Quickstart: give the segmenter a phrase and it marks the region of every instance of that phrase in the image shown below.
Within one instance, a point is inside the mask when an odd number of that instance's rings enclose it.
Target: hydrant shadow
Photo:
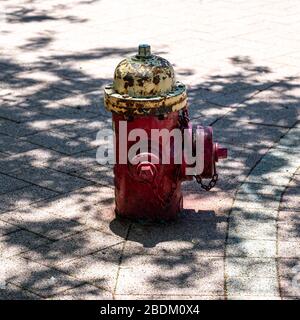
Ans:
[[[179,251],[192,249],[204,253],[207,251],[218,253],[224,252],[226,233],[226,229],[227,223],[226,216],[217,216],[214,211],[198,211],[185,209],[180,214],[177,220],[171,222],[159,223],[140,221],[136,222],[128,221],[129,227],[126,238],[124,238],[124,231],[120,227],[120,219],[125,220],[117,216],[110,224],[110,228],[112,232],[121,237],[127,240],[126,247],[128,253],[132,252],[136,253],[141,252],[145,253],[155,251],[170,253],[179,253]]]

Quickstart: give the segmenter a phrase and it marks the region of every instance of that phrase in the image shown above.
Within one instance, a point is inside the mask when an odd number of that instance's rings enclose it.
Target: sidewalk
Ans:
[[[229,0],[173,1],[172,5],[163,1],[72,0],[12,1],[0,3],[0,299],[254,299],[300,299],[300,211],[299,206],[300,186],[300,130],[299,117],[300,95],[300,3],[296,0],[273,0],[263,1]],[[131,223],[115,219],[113,211],[114,197],[112,167],[98,165],[95,160],[97,131],[111,126],[110,114],[103,107],[103,87],[112,80],[114,68],[122,58],[135,53],[139,43],[150,43],[153,52],[172,62],[178,79],[187,84],[191,117],[194,122],[213,126],[215,139],[229,149],[229,158],[218,164],[220,180],[214,189],[206,193],[194,182],[184,184],[184,211],[178,221],[168,225]]]

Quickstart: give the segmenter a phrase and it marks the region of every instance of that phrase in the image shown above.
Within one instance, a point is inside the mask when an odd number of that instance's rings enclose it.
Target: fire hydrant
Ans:
[[[175,80],[173,67],[168,61],[151,53],[150,45],[139,45],[137,54],[121,61],[115,69],[113,84],[106,86],[104,92],[104,101],[106,109],[112,113],[115,149],[114,179],[115,189],[115,210],[117,215],[132,219],[161,220],[165,221],[175,219],[183,208],[183,198],[181,190],[181,182],[195,178],[202,188],[208,191],[216,184],[218,177],[215,164],[218,160],[227,157],[227,149],[221,148],[218,144],[213,142],[212,128],[192,124],[189,120],[186,89],[185,85]],[[210,179],[209,183],[205,184],[203,179]]]

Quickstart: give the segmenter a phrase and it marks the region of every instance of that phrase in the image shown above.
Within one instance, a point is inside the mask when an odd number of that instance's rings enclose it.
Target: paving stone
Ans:
[[[15,231],[19,230],[17,226],[9,223],[3,222],[5,221],[0,221],[0,238],[5,235],[10,233],[17,232]]]
[[[118,273],[120,260],[122,255],[123,244],[117,245],[102,250],[97,253],[83,257],[83,258],[60,265],[60,269],[78,279],[79,280],[92,284],[97,287],[108,291],[113,292],[116,284]]]
[[[296,187],[291,187],[286,190],[283,196],[280,204],[280,208],[284,210],[284,209],[295,210],[299,211],[300,209],[300,200],[299,202],[300,194],[300,186]]]
[[[299,258],[300,256],[300,241],[285,241],[281,240],[278,244],[278,253],[279,257],[288,258]]]
[[[0,133],[3,134],[8,135],[12,137],[20,137],[25,136],[36,133],[38,129],[34,129],[22,124],[5,119],[0,119]]]
[[[35,135],[28,137],[28,140],[41,145],[44,143],[46,147],[51,146],[51,139],[57,138],[66,139],[73,139],[81,141],[84,141],[85,138],[93,137],[94,140],[96,140],[96,136],[99,131],[106,129],[111,129],[111,119],[104,118],[100,116],[96,116],[92,119],[83,119],[75,121],[70,124],[63,119],[62,118],[62,122],[63,126],[58,127],[46,132],[41,132]]]
[[[299,218],[299,213],[298,211],[288,210],[283,209],[279,211],[279,215],[278,219],[279,223],[286,223],[287,225],[296,223],[295,224],[297,225],[299,221],[300,217]]]
[[[0,151],[4,152],[9,155],[12,154],[20,153],[28,151],[36,148],[38,147],[25,141],[8,136],[0,134]]]
[[[213,191],[209,193],[204,194],[203,192],[199,192],[199,187],[200,186],[196,185],[193,190],[183,190],[183,200],[184,210],[181,214],[186,218],[190,218],[191,216],[198,215],[214,214],[217,216],[222,216],[227,217],[228,213],[230,212],[233,201],[234,194],[231,189],[226,192],[222,192],[221,190],[217,190],[217,188]]]
[[[122,243],[122,239],[112,235],[90,229],[86,229],[85,231],[59,240],[49,245],[44,246],[39,248],[35,252],[31,252],[28,254],[24,254],[24,257],[43,264],[51,266],[57,266],[65,264],[71,261],[88,255],[102,250],[117,244]]]
[[[217,104],[223,106],[235,106],[240,104],[249,99],[253,96],[258,92],[259,87],[255,88],[249,86],[249,88],[242,89],[233,91],[234,92],[224,92],[224,90],[221,92],[213,92],[209,90],[197,88],[197,94],[199,98],[204,100],[210,103]]]
[[[54,214],[52,212],[48,212],[48,207],[42,202],[32,205],[25,207],[19,208],[14,211],[7,212],[1,215],[1,218],[3,221],[10,222],[19,227],[25,230],[30,231],[53,240],[57,240],[77,233],[82,231],[88,227],[86,227],[73,220],[65,219]]]
[[[108,129],[112,129],[112,122],[111,118],[108,119],[101,116],[94,116],[94,118],[92,119],[85,119],[79,120],[74,123],[70,125],[66,125],[62,127],[55,129],[55,132],[61,132],[71,137],[84,137],[88,136],[92,134],[95,134],[95,140],[96,138],[96,133],[100,132],[101,134],[101,130]]]
[[[253,257],[272,258],[276,256],[276,241],[268,240],[245,239],[239,237],[235,238],[230,238],[227,243],[227,257]]]
[[[52,191],[35,186],[29,186],[13,191],[9,192],[0,196],[0,212],[10,211],[20,207],[22,207],[41,200],[55,196],[58,194]]]
[[[298,258],[279,258],[278,261],[279,276],[283,278],[293,280],[296,276],[297,280],[300,274],[300,259]]]
[[[231,111],[231,108],[223,106],[213,104],[203,100],[195,98],[191,98],[190,100],[189,98],[189,109],[190,119],[194,120],[194,122],[198,122],[202,125],[210,125],[218,119],[223,116],[227,113]]]
[[[38,247],[46,244],[50,242],[50,241],[35,234],[24,230],[19,230],[19,231],[11,233],[6,234],[1,237],[0,252],[0,257],[10,257],[25,252],[30,251],[34,251]]]
[[[280,296],[264,295],[259,296],[255,295],[245,295],[241,294],[239,295],[234,296],[230,295],[230,296],[226,298],[229,300],[265,300],[282,300]]]
[[[81,282],[55,269],[50,268],[34,262],[20,258],[16,258],[7,260],[4,270],[6,275],[6,281],[16,285],[42,297],[47,298],[61,293],[67,290],[78,286],[82,284]]]
[[[84,92],[70,94],[64,98],[59,100],[57,103],[58,103],[60,107],[65,108],[65,106],[68,106],[68,108],[77,110],[81,110],[92,114],[90,115],[97,114],[101,113],[99,114],[106,116],[106,117],[111,116],[110,113],[106,112],[104,108],[103,101],[103,96],[102,98],[103,93],[102,90],[94,90],[89,92],[83,93]]]
[[[278,225],[278,238],[279,240],[294,241],[300,241],[300,223],[298,218],[298,221],[296,221],[292,222],[288,220],[283,222],[279,222]]]
[[[252,277],[237,277],[228,279],[227,284],[228,297],[230,300],[230,296],[244,295],[245,296],[270,296],[274,297],[278,296],[279,298],[278,291],[278,287],[277,283],[278,283],[276,278],[261,278],[257,276],[253,275]]]
[[[253,124],[242,122],[237,121],[231,118],[232,114],[230,113],[224,118],[216,122],[213,126],[215,136],[218,137],[218,142],[228,144],[238,145],[244,148],[255,148],[257,145],[262,146],[271,146],[274,142],[278,141],[283,134],[289,129],[277,127],[263,126],[257,124]]]
[[[0,174],[0,195],[9,192],[29,186],[29,184],[24,181],[17,179],[14,178],[6,175]]]
[[[257,182],[259,183],[244,182],[239,188],[239,192],[242,193],[257,195],[267,195],[271,197],[274,195],[277,195],[281,193],[285,190],[285,186],[279,185],[273,185],[261,183]]]
[[[285,136],[280,140],[280,145],[277,147],[284,149],[290,149],[287,151],[292,152],[299,152],[300,149],[298,141],[299,141],[300,133],[300,128],[297,126],[290,130],[292,130],[292,134],[289,134]]]
[[[230,113],[230,119],[238,121],[254,123],[268,125],[275,125],[279,126],[292,127],[299,117],[299,113],[295,106],[281,105],[276,104],[271,104],[264,100],[258,101],[255,99],[251,99],[241,106],[238,106],[237,110]]]
[[[219,295],[168,295],[170,294],[164,295],[154,294],[150,295],[144,294],[134,295],[118,294],[120,295],[115,295],[115,300],[225,300],[225,296]]]
[[[7,154],[0,152],[0,160],[5,158],[9,156],[9,154]]]
[[[30,121],[30,122],[38,120],[39,121],[45,121],[53,119],[50,116],[36,112],[36,111],[26,109],[15,106],[9,106],[4,104],[6,103],[3,103],[0,107],[0,118],[2,118],[10,120],[19,123]]]
[[[50,166],[60,171],[68,173],[74,176],[81,177],[94,182],[99,183],[103,185],[113,185],[113,165],[103,165],[99,164],[96,160],[96,150],[94,149],[89,151],[77,154],[73,156],[68,156],[62,157],[58,160],[50,163]]]
[[[300,222],[299,211],[295,211],[288,210],[284,211],[280,211],[279,213],[278,232],[278,240],[281,241],[296,241],[294,242],[300,241]]]
[[[124,257],[120,269],[118,282],[116,290],[116,294],[120,293],[129,295],[136,294],[163,294],[174,295],[178,294],[187,295],[212,294],[219,295],[224,293],[223,272],[223,262],[222,258],[200,258],[192,255],[152,256],[144,256],[140,255],[136,256],[129,255]]]
[[[126,237],[128,228],[130,224],[130,221],[123,219],[117,219],[112,205],[114,202],[114,189],[102,186],[89,186],[74,191],[68,194],[56,197],[39,204],[38,210],[42,210],[48,213],[66,220],[72,220],[90,228],[119,236],[123,239]]]
[[[275,259],[269,258],[253,258],[249,257],[245,258],[233,257],[229,257],[226,261],[226,270],[227,276],[233,279],[243,277],[241,278],[250,277],[256,275],[257,277],[266,278],[273,277],[274,279],[277,275],[277,268]]]
[[[56,300],[107,300],[111,300],[113,299],[113,295],[109,292],[91,285],[84,285],[73,288],[74,289],[69,289],[51,298],[51,299]]]
[[[14,195],[10,201],[0,195],[0,211],[9,209],[11,215],[24,222],[38,221],[31,229],[62,240],[64,226],[66,238],[73,234],[75,221],[123,240],[126,236],[130,223],[115,218],[112,206],[114,202],[113,190],[100,185],[112,186],[113,182],[110,167],[97,166],[78,154],[97,148],[96,133],[112,115],[103,108],[103,86],[112,81],[114,68],[121,59],[135,53],[142,34],[152,42],[153,52],[167,58],[174,66],[178,79],[188,85],[188,95],[192,118],[196,122],[206,125],[214,123],[215,139],[229,148],[229,158],[217,164],[221,180],[210,194],[200,193],[196,183],[185,183],[185,218],[194,224],[191,235],[182,227],[173,227],[165,234],[154,235],[155,231],[162,232],[161,228],[143,226],[144,237],[133,225],[130,233],[133,238],[126,243],[125,251],[139,257],[144,254],[149,259],[176,252],[193,252],[196,257],[215,255],[222,258],[224,254],[223,230],[232,205],[236,191],[239,187],[238,199],[230,216],[229,240],[239,240],[247,235],[258,238],[256,243],[243,243],[240,248],[234,247],[233,253],[260,254],[275,257],[273,247],[268,247],[269,241],[259,242],[262,236],[273,235],[275,210],[279,195],[287,186],[299,163],[299,125],[277,143],[281,136],[286,133],[289,127],[299,118],[300,85],[298,67],[300,59],[299,34],[299,5],[272,0],[258,6],[258,1],[239,1],[238,8],[235,2],[213,1],[203,3],[174,1],[171,7],[156,0],[146,4],[125,0],[115,9],[114,4],[98,1],[89,4],[81,3],[58,8],[56,3],[36,3],[34,9],[38,16],[47,17],[40,23],[30,14],[16,15],[16,8],[4,4],[6,19],[0,19],[2,34],[1,38],[0,85],[0,134],[18,138],[14,144],[0,146],[0,169],[2,173],[26,171],[28,166],[60,170],[73,176],[85,178],[98,184],[80,189],[54,199],[42,200],[47,195],[35,195],[31,186],[22,188],[31,195],[26,196],[10,191]],[[299,257],[296,214],[298,194],[290,184],[281,204],[285,211],[279,213],[278,236],[279,256]],[[81,283],[75,285],[62,277],[54,290],[53,279],[47,284],[47,276],[29,272],[32,279],[24,293],[35,289],[45,298],[77,298],[102,296],[102,291]],[[256,280],[248,276],[233,284],[229,299],[278,299],[278,288],[267,292],[272,287],[271,278]],[[187,293],[189,283],[182,276],[178,294],[165,290],[168,294],[145,291],[145,297],[206,297],[210,299],[224,297],[224,291],[209,293],[220,283],[208,283],[208,291]],[[283,299],[297,298],[297,293],[290,292],[290,279],[284,277],[292,266],[287,266],[282,275],[282,287]],[[127,40],[126,47],[115,44],[113,36],[117,32]],[[30,214],[19,210],[34,201],[39,201],[40,207],[35,204]],[[13,266],[18,272],[24,269],[23,262]],[[132,268],[133,288],[138,281]],[[121,292],[113,298],[128,297],[127,293]],[[271,150],[268,156],[260,160],[276,143],[276,151]],[[115,12],[105,15],[99,21],[99,12]],[[156,266],[155,276],[160,276],[160,266]],[[30,140],[39,149],[31,150]],[[184,268],[193,268],[193,264],[185,263]],[[8,213],[2,213],[2,217],[9,221]],[[167,24],[164,14],[167,9],[169,20]],[[28,10],[21,2],[19,10]],[[8,290],[18,295],[16,287]],[[136,293],[130,297],[139,298],[142,294]],[[139,271],[143,279],[148,275]],[[65,226],[64,220],[73,219]],[[44,184],[48,177],[41,177]],[[231,226],[238,233],[233,235]],[[218,268],[212,267],[213,272],[218,272]],[[39,23],[39,35],[35,34]],[[136,25],[144,26],[137,31]],[[156,14],[146,15],[151,10]],[[199,287],[205,288],[200,280]]]
[[[256,218],[246,219],[242,219],[236,218],[231,216],[229,222],[229,232],[230,238],[240,238],[260,240],[271,240],[276,241],[277,236],[276,229],[276,219],[267,217],[267,218],[263,217],[262,219]]]
[[[293,283],[293,280],[283,277],[280,282],[281,284],[281,293],[283,297],[288,297],[297,298],[298,301],[300,297],[300,288],[299,281],[299,277],[298,275],[296,279]]]
[[[11,173],[15,176],[29,182],[54,191],[64,193],[92,184],[89,181],[85,180],[65,174],[51,169],[43,168],[28,167],[21,170]]]
[[[190,253],[194,252],[199,255],[220,256],[224,256],[224,248],[226,232],[226,218],[222,218],[213,216],[211,219],[202,219],[199,216],[198,219],[188,220],[183,218],[175,223],[163,224],[147,224],[143,225],[139,224],[133,224],[130,230],[125,247],[125,253],[132,254],[147,254],[151,255],[162,254],[170,254],[179,255],[185,252]]]
[[[40,298],[39,296],[32,293],[17,286],[13,284],[6,284],[5,287],[0,289],[0,300],[40,300]]]
[[[95,117],[95,113],[91,113],[84,110],[73,108],[68,105],[63,105],[62,103],[58,102],[49,102],[51,103],[44,104],[36,107],[36,111],[37,110],[42,113],[45,114],[63,119],[69,124],[76,123],[76,121],[86,119],[91,119]],[[30,107],[30,103],[28,107]]]
[[[9,156],[2,159],[0,157],[0,171],[4,173],[11,173],[30,166],[33,167],[43,167],[47,166],[51,162],[58,161],[61,154],[51,150],[42,148],[38,148],[33,150]]]
[[[281,293],[283,297],[291,297],[293,298],[298,297],[299,300],[300,294],[300,259],[298,258],[294,259],[289,258],[289,259],[280,258],[278,261],[279,269],[279,278],[281,290]]]
[[[269,195],[258,193],[260,192],[254,193],[246,193],[238,192],[236,195],[235,206],[238,207],[244,207],[245,209],[251,207],[255,208],[259,208],[263,207],[267,209],[271,208],[275,210],[278,209],[281,196],[282,192],[281,190],[276,190],[274,187],[274,191],[273,194]]]
[[[274,185],[287,185],[289,182],[293,174],[298,167],[299,162],[298,158],[296,154],[292,154],[282,149],[277,149],[269,152],[253,170],[250,175],[247,179],[247,182],[257,182],[269,184]]]
[[[92,149],[98,146],[94,144],[96,139],[96,133],[93,133],[86,137],[76,138],[70,138],[65,134],[61,134],[54,132],[49,131],[47,132],[42,132],[32,135],[28,137],[28,141],[38,145],[42,147],[48,148],[66,155],[70,155]]]

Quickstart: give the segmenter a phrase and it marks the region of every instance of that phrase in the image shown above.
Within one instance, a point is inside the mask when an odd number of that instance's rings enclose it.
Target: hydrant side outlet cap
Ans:
[[[123,95],[128,95],[132,97],[150,97],[157,96],[168,93],[174,88],[176,80],[175,79],[174,70],[171,64],[164,58],[151,54],[151,49],[149,45],[143,44],[144,45],[139,45],[137,54],[121,61],[115,69],[113,87],[116,92]]]

